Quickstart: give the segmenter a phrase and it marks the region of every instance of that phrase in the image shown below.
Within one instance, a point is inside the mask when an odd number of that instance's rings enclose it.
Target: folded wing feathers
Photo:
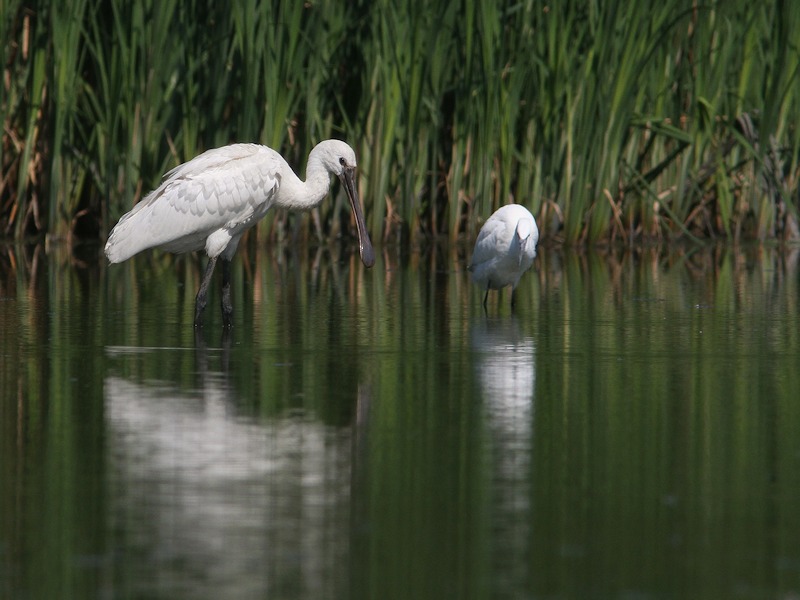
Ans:
[[[201,248],[204,235],[223,228],[232,228],[251,219],[257,207],[270,202],[279,182],[278,172],[281,166],[278,155],[268,148],[252,144],[237,144],[208,151],[168,172],[159,187],[152,191],[128,213],[122,217],[111,233],[106,248],[106,253],[112,262],[119,262],[145,249],[160,246],[177,251],[188,251]]]

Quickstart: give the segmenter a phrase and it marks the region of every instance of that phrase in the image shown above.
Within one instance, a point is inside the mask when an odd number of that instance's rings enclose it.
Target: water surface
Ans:
[[[435,247],[406,256],[387,249],[370,271],[341,249],[243,253],[234,264],[234,329],[223,334],[217,296],[212,296],[202,332],[192,328],[194,294],[203,268],[198,260],[146,254],[122,265],[107,267],[94,249],[3,248],[0,257],[0,597],[297,598],[791,598],[800,594],[800,281],[797,250],[716,247],[608,253],[541,248],[533,270],[522,279],[513,312],[507,294],[491,296],[486,313],[464,269],[464,253]]]

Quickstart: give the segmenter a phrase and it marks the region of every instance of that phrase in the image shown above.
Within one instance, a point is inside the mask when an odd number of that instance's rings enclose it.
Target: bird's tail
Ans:
[[[129,212],[124,215],[110,233],[104,249],[105,254],[111,263],[119,263],[152,246],[149,237],[145,235],[141,225],[142,210],[146,205],[143,200]]]

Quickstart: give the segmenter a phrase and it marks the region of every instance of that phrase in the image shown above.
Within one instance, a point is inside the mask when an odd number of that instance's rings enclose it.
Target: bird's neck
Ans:
[[[281,184],[282,192],[281,206],[290,210],[309,210],[320,204],[327,194],[330,188],[330,175],[321,162],[314,160],[313,154],[309,159],[306,171],[306,178],[305,183],[290,169]]]

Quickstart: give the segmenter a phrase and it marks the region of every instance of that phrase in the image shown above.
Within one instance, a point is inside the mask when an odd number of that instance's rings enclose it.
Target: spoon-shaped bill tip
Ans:
[[[367,234],[365,234],[365,243],[360,243],[360,253],[361,259],[364,265],[369,268],[373,266],[375,262],[375,256],[373,247]]]

